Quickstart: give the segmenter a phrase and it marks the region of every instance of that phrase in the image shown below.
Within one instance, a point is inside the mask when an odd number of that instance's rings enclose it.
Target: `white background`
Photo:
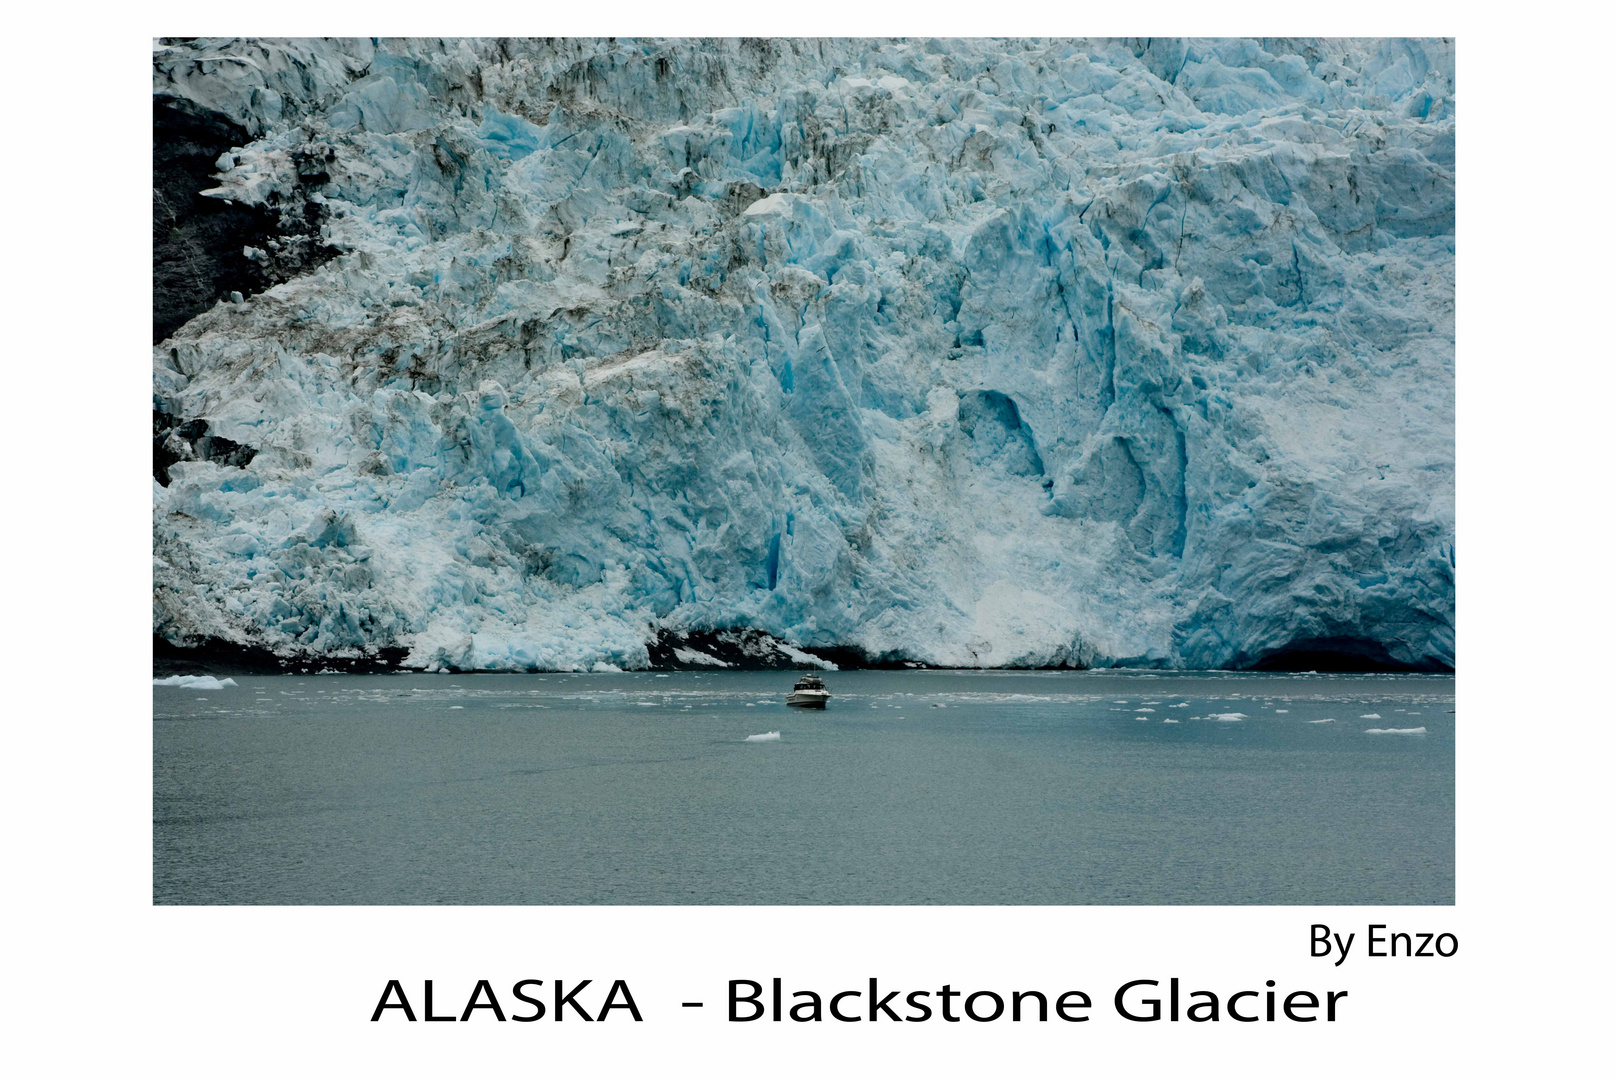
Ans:
[[[1350,15],[1292,4],[1119,8],[829,4],[788,8],[733,4],[674,7],[373,4],[296,15],[186,3],[112,13],[62,5],[8,18],[5,256],[6,652],[4,1054],[16,1074],[193,1076],[778,1075],[1476,1076],[1605,1072],[1610,947],[1611,597],[1612,322],[1609,25],[1555,3],[1516,6],[1509,22],[1451,5],[1355,4]],[[148,458],[149,39],[161,33],[373,33],[936,34],[1458,34],[1460,606],[1458,901],[1454,908],[156,908],[152,907]],[[826,994],[879,977],[887,989],[1085,989],[1096,1002],[1089,1023],[725,1024],[725,979],[773,977]],[[387,978],[438,984],[440,1011],[458,1006],[479,977],[502,991],[523,978],[629,980],[646,1022],[495,1024],[367,1022]],[[1348,989],[1337,1024],[1130,1024],[1111,1011],[1110,994],[1124,980],[1174,976],[1189,989]],[[1367,923],[1458,934],[1454,960],[1367,960],[1361,951]],[[1307,957],[1311,922],[1361,935],[1342,967]]]

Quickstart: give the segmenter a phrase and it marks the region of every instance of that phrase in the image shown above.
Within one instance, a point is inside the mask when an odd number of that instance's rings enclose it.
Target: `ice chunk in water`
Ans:
[[[217,690],[238,685],[232,678],[226,678],[222,680],[210,675],[177,675],[160,679],[153,679],[153,686],[180,687],[196,690]]]

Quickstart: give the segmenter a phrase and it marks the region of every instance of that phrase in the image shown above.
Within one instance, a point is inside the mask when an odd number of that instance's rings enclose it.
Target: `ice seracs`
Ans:
[[[1245,666],[1282,653],[1342,653],[1436,668],[1453,664],[1454,50],[1452,41],[1271,40],[959,41],[616,40],[186,41],[153,49],[154,93],[245,130],[247,145],[221,148],[209,196],[281,214],[337,254],[289,281],[202,312],[153,349],[153,402],[167,457],[153,487],[154,633],[180,646],[211,642],[315,661],[394,650],[405,668],[498,670],[643,668],[663,632],[760,630],[809,659],[829,648],[930,665]]]

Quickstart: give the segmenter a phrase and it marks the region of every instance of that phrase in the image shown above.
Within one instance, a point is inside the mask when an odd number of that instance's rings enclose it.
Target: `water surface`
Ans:
[[[791,673],[296,676],[242,677],[223,691],[154,687],[154,898],[158,903],[395,904],[1452,904],[1454,896],[1454,680],[1447,676],[1190,673],[861,671],[827,673],[834,700],[825,712],[786,709]],[[747,735],[779,730],[779,741],[746,742]],[[1365,734],[1423,726],[1426,735]]]

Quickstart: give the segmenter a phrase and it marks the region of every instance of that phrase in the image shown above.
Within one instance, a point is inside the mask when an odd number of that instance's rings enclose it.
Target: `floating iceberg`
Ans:
[[[770,732],[747,736],[743,741],[752,742],[780,741],[780,731],[772,731]]]
[[[168,678],[153,678],[153,686],[179,687],[197,690],[217,690],[238,685],[232,678],[221,679],[208,675],[177,675]]]
[[[1366,729],[1364,733],[1375,735],[1425,735],[1428,731],[1423,727],[1405,728],[1371,729]]]
[[[643,669],[669,633],[762,631],[803,663],[834,666],[826,650],[940,666],[1244,667],[1276,654],[1342,651],[1437,669],[1454,663],[1454,48],[1450,40],[616,40],[192,40],[153,48],[154,103],[205,143],[206,197],[264,234],[216,254],[218,291],[169,304],[194,276],[159,267],[164,308],[198,312],[154,346],[153,631],[175,645],[219,644],[311,661],[383,659],[423,671]]]

